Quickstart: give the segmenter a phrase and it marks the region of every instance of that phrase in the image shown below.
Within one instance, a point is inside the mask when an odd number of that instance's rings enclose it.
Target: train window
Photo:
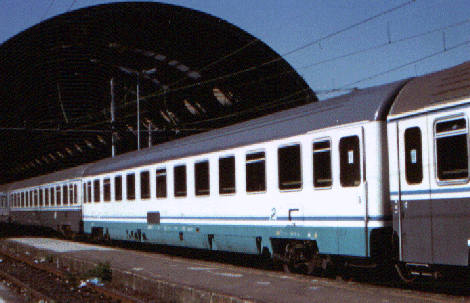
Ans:
[[[92,190],[91,192],[92,188],[91,181],[88,181],[87,183],[87,187],[88,203],[91,203],[92,201]]]
[[[167,184],[166,169],[164,168],[162,169],[157,169],[156,172],[156,194],[157,198],[166,198],[167,196]]]
[[[186,165],[180,165],[174,167],[174,196],[177,197],[186,197],[187,195],[187,184],[186,169]]]
[[[25,197],[24,192],[21,192],[21,207],[25,207]]]
[[[93,200],[95,203],[99,203],[101,201],[100,192],[100,181],[101,180],[97,179],[93,181]]]
[[[40,202],[39,197],[39,191],[41,190],[37,189],[34,191],[35,197],[35,206],[39,206]]]
[[[75,184],[73,186],[73,200],[74,202],[72,203],[77,204],[78,204],[78,186],[79,185]]]
[[[404,136],[405,154],[405,171],[406,179],[408,184],[418,184],[422,182],[423,178],[422,150],[422,138],[421,131],[419,127],[413,127],[405,130]]]
[[[40,207],[44,206],[44,200],[43,189],[41,189],[43,188],[39,189],[39,206],[42,206]]]
[[[88,200],[86,199],[88,198],[87,195],[87,189],[86,182],[84,182],[83,185],[83,199],[84,203],[87,203]]]
[[[111,182],[110,178],[105,178],[103,181],[103,198],[104,202],[110,202],[111,198]]]
[[[61,206],[62,204],[62,195],[61,188],[62,187],[58,186],[56,188],[56,204],[57,206]]]
[[[443,181],[456,180],[467,180],[469,176],[468,149],[468,141],[467,136],[468,132],[465,118],[460,118],[458,119],[448,120],[436,123],[435,128],[437,176],[439,180]]]
[[[151,195],[150,188],[150,172],[148,171],[142,171],[140,175],[140,179],[141,195],[141,199],[149,199]]]
[[[50,205],[52,206],[55,205],[55,188],[53,187],[51,188],[50,189],[51,201]]]
[[[69,203],[72,204],[70,205],[75,204],[74,195],[74,188],[73,184],[69,184],[68,188],[69,190],[68,189],[69,195]]]
[[[207,160],[205,161],[195,163],[195,192],[196,196],[208,196],[210,193],[210,182],[209,167],[209,163]]]
[[[340,155],[340,180],[341,186],[346,187],[355,187],[360,185],[361,176],[360,173],[360,161],[359,136],[350,136],[341,138],[339,143]]]
[[[133,200],[135,200],[135,193],[136,195],[135,188],[135,174],[133,173],[126,175],[126,180],[127,196],[126,196],[128,201]]]
[[[280,190],[293,190],[302,188],[301,165],[301,155],[300,144],[296,144],[290,146],[280,147],[278,150],[278,182]]]
[[[122,176],[118,175],[120,176],[115,176],[115,177],[114,181],[115,201],[121,201],[122,199]]]
[[[235,194],[235,156],[229,156],[227,157],[223,157],[219,159],[219,194]]]
[[[63,185],[62,192],[63,190],[63,205],[67,205],[69,204],[68,185]]]
[[[246,154],[246,192],[261,192],[266,191],[266,183],[265,168],[266,164],[265,157],[265,152],[255,152],[257,153]]]
[[[44,204],[45,206],[49,206],[49,194],[50,190],[49,188],[45,188],[44,197],[44,201],[45,199]]]
[[[331,155],[331,144],[330,140],[324,140],[324,141],[313,142],[313,184],[315,188],[330,188],[332,185],[332,178]]]

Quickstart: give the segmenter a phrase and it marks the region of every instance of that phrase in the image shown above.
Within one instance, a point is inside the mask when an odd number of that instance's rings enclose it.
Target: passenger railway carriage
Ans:
[[[470,239],[470,193],[468,167],[469,62],[452,69],[413,79],[356,91],[347,95],[281,112],[221,129],[178,140],[61,172],[11,184],[1,191],[9,197],[11,219],[15,222],[41,225],[72,232],[83,232],[99,237],[255,254],[269,253],[288,267],[305,266],[309,269],[326,265],[337,257],[347,258],[349,263],[359,260],[371,263],[399,261],[416,272],[430,272],[433,264],[468,266]]]

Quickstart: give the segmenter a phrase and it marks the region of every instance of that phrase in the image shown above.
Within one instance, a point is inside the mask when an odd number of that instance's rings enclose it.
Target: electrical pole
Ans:
[[[139,90],[140,78],[138,75],[137,92],[137,146],[139,151],[140,149],[140,103]]]
[[[115,136],[116,138],[115,129],[115,124],[114,126],[115,118],[115,113],[114,94],[114,78],[112,78],[110,82],[111,88],[111,103],[110,107],[111,121],[111,126],[112,138],[111,136],[112,144],[112,157],[115,157]]]

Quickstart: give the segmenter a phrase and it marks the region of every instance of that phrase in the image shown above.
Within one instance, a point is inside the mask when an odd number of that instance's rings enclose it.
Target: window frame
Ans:
[[[109,203],[110,201],[111,203],[111,177],[107,176],[103,178],[103,202]]]
[[[434,171],[436,183],[440,186],[454,185],[458,185],[465,184],[469,183],[470,177],[469,144],[469,129],[468,120],[465,114],[459,114],[445,117],[441,117],[434,120],[433,131],[434,159]],[[465,178],[449,179],[441,179],[439,175],[438,148],[438,139],[447,138],[458,136],[462,135],[466,136],[465,148],[467,149],[467,155],[466,159],[467,163],[467,175]],[[456,131],[450,130],[443,131],[438,133],[437,128],[438,124],[458,120],[465,120],[465,127]]]
[[[328,190],[333,188],[334,182],[333,158],[333,140],[329,137],[323,137],[325,138],[320,138],[313,140],[311,144],[312,148],[312,185],[315,190]],[[329,166],[330,180],[329,185],[325,186],[320,186],[316,185],[316,180],[318,180],[316,175],[315,160],[315,151],[318,155],[318,153],[329,152]],[[316,143],[322,143],[327,141],[329,145],[328,150],[326,148],[318,149],[314,147]]]
[[[166,199],[168,196],[168,174],[167,169],[166,167],[162,167],[158,168],[158,166],[155,170],[156,176],[155,180],[156,192],[156,198],[159,199]],[[164,186],[163,187],[164,191],[164,195],[160,195],[159,186],[159,180],[164,182]]]
[[[188,195],[188,175],[187,166],[184,162],[184,164],[175,164],[173,167],[173,179],[174,197],[177,198],[186,198]],[[178,179],[179,175],[179,172],[178,175],[176,171],[180,169],[184,169],[184,174],[180,175],[185,177],[184,178]],[[179,188],[183,189],[183,187],[184,187],[184,191],[182,191],[178,192]],[[179,185],[183,185],[185,186],[178,186]]]
[[[101,201],[101,183],[102,183],[100,179],[94,179],[93,182],[93,202],[96,203],[100,203]]]
[[[265,149],[260,149],[256,150],[248,151],[245,154],[245,189],[247,194],[262,194],[267,192],[267,164],[266,166],[267,158],[267,154]],[[255,176],[249,177],[251,178],[249,181],[248,166],[249,164],[258,163],[263,161],[263,173],[264,171],[263,177],[264,188],[260,190],[252,190],[248,188],[249,182]],[[263,154],[264,156],[263,158],[253,159],[248,159],[248,157],[252,155],[256,155],[257,154]],[[261,182],[257,183],[261,185]]]
[[[126,201],[135,201],[136,199],[136,173],[134,172],[129,172],[125,174],[126,178]],[[131,186],[130,182],[128,181],[132,180],[133,186]],[[132,176],[133,178],[130,177]]]
[[[120,174],[114,176],[114,201],[117,202],[121,202],[123,199],[123,176]],[[119,182],[116,181],[119,180]]]
[[[303,174],[302,159],[303,161],[302,154],[302,144],[299,142],[294,142],[285,144],[278,146],[277,151],[277,166],[278,184],[278,188],[280,192],[302,191],[303,187]],[[287,188],[281,188],[282,183],[281,176],[285,175],[280,171],[285,171],[280,167],[281,163],[281,155],[280,151],[285,150],[294,147],[298,147],[298,170],[299,180],[285,180],[283,181],[294,182],[300,185],[299,186],[290,188],[286,187]],[[285,161],[283,164],[286,165]]]
[[[194,163],[194,192],[196,197],[206,197],[210,196],[211,189],[210,186],[210,163],[208,159],[202,159],[204,160],[199,160]],[[206,167],[202,168],[201,165],[207,165],[207,170]],[[202,171],[199,169],[201,169],[205,170],[206,174]],[[203,188],[198,187],[203,185]]]
[[[140,199],[143,200],[147,200],[151,199],[151,179],[150,170],[146,169],[147,170],[143,170],[139,173],[140,179],[140,183],[139,181],[140,187]],[[147,180],[146,184],[143,183],[145,179],[142,177],[145,175],[147,175],[146,180],[147,178]],[[146,194],[144,197],[144,193]],[[146,191],[143,190],[146,189]],[[145,184],[145,189],[144,187]]]
[[[412,126],[407,128],[406,128],[403,134],[405,169],[405,179],[408,185],[417,185],[422,184],[424,178],[423,155],[423,134],[420,126]],[[417,134],[411,133],[416,130],[419,130],[419,146],[416,145],[416,138],[411,138],[411,136],[416,136]],[[416,146],[416,155],[414,155],[416,163],[413,163],[413,157],[410,155]],[[418,165],[418,167],[414,168],[411,166]],[[419,173],[416,173],[417,169],[419,169]]]
[[[235,195],[236,193],[236,159],[234,154],[232,154],[228,155],[220,156],[218,160],[218,175],[219,195]],[[231,182],[221,182],[222,180],[222,176],[226,174],[221,174],[221,161],[227,159],[233,159],[233,166],[230,162],[231,167],[230,168],[230,174],[232,171],[232,165],[233,167],[233,187],[223,187],[222,189],[222,185],[232,185]]]
[[[339,162],[340,184],[342,188],[349,188],[358,187],[363,183],[362,176],[363,172],[362,169],[361,148],[361,139],[359,135],[355,134],[350,134],[352,135],[347,135],[340,138],[338,143],[339,157]],[[347,163],[350,161],[350,150],[346,150],[347,152],[347,157],[345,156],[343,159],[343,155],[346,155],[343,151],[342,146],[342,142],[349,140],[355,139],[353,138],[357,138],[357,156],[353,153],[353,161],[357,160],[357,165],[353,162],[352,164],[357,168],[354,171],[358,173],[355,179],[349,180],[351,178],[346,176],[350,176],[352,169],[349,169],[348,166],[344,166],[344,164],[350,165],[352,163]]]
[[[62,187],[62,196],[63,194],[62,201],[62,205],[66,206],[69,205],[69,186],[68,184],[64,184]]]

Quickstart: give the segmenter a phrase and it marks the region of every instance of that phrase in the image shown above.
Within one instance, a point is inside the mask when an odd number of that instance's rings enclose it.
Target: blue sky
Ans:
[[[284,57],[304,78],[313,89],[319,92],[322,99],[329,96],[326,92],[336,88],[353,87],[367,87],[440,70],[470,60],[470,0],[417,0],[376,18],[371,18],[409,2],[409,0],[380,0],[372,1],[350,0],[169,0],[163,2],[195,9],[221,18],[241,28],[263,41]],[[28,28],[44,20],[74,9],[111,2],[94,0],[0,0],[0,44]],[[375,49],[353,55],[349,54],[376,47]],[[340,59],[333,59],[341,56],[345,56]],[[320,40],[331,35],[328,39]]]

